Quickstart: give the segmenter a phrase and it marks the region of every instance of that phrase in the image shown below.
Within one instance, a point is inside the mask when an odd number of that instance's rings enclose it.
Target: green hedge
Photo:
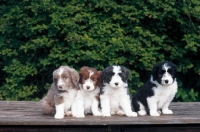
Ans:
[[[61,65],[67,65],[74,68],[78,71],[82,66],[90,66],[101,70],[110,65],[116,64],[123,65],[131,70],[131,76],[129,80],[129,86],[131,93],[135,93],[144,82],[149,78],[151,70],[154,64],[166,60],[171,61],[177,65],[179,74],[178,83],[179,81],[179,90],[174,101],[200,101],[199,95],[200,75],[200,61],[199,57],[200,51],[200,25],[200,0],[164,0],[160,1],[156,0],[147,0],[145,1],[139,0],[72,0],[67,2],[63,0],[0,0],[0,85],[0,100],[40,100],[46,93],[48,88],[52,82],[52,71]]]

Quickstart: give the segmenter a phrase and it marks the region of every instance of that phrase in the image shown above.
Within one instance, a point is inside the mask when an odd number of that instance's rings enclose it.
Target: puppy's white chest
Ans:
[[[73,89],[72,89],[67,92],[69,93],[63,93],[62,95],[64,98],[64,103],[65,111],[68,111],[70,109],[75,97],[77,93],[77,91]]]
[[[85,97],[84,100],[84,109],[86,110],[90,110],[92,105],[92,102],[93,98],[89,97]]]
[[[117,89],[111,90],[113,89],[109,90],[108,89],[107,93],[110,99],[110,104],[111,108],[116,109],[118,109],[120,105],[120,98],[123,98],[123,92],[124,94],[123,90]]]
[[[177,86],[175,85],[171,85],[173,86],[165,87],[158,87],[158,88],[154,90],[155,94],[155,97],[158,103],[158,107],[159,109],[163,107],[166,103],[167,102],[171,101],[174,97],[177,91]]]
[[[110,96],[110,102],[111,108],[118,108],[120,104],[119,99],[119,95],[113,94],[111,95]]]
[[[99,92],[99,89],[97,89],[93,91],[88,91],[90,92],[82,90],[81,93],[80,97],[81,96],[83,97],[81,97],[84,103],[84,108],[86,109],[90,109],[94,100],[96,99],[95,96],[97,96]]]

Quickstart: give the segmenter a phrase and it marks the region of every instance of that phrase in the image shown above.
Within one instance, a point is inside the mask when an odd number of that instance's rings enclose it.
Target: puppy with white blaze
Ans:
[[[161,112],[164,114],[173,114],[172,110],[168,110],[170,109],[168,108],[176,93],[178,88],[176,78],[176,74],[177,70],[175,65],[171,62],[163,62],[156,64],[153,68],[152,73],[150,78],[136,93],[133,97],[132,100],[132,104],[134,108],[135,111],[140,115],[144,115],[148,114],[151,116],[160,116]]]
[[[103,84],[100,88],[100,102],[102,110],[102,116],[107,117],[108,117],[114,114],[123,115],[125,115],[129,117],[136,117],[137,115],[137,113],[132,111],[131,104],[131,100],[128,91],[128,83],[127,83],[129,76],[130,73],[129,72],[125,67],[116,65],[115,65],[105,68],[102,72],[102,76]]]
[[[101,112],[99,110],[99,98],[100,88],[99,88],[102,84],[101,75],[101,71],[97,71],[96,69],[89,67],[84,66],[84,67],[81,68],[80,71],[79,75],[80,77],[78,82],[80,90],[78,90],[78,92],[73,104],[72,109],[72,113],[73,117],[80,118],[84,118],[86,113],[91,113],[95,116],[101,116]]]
[[[67,66],[61,66],[53,72],[53,82],[51,85],[51,87],[46,96],[41,100],[41,104],[42,110],[44,114],[55,114],[53,118],[60,119],[64,118],[64,115],[70,116],[72,115],[71,108],[72,104],[77,93],[78,87],[78,82],[79,76],[78,72],[74,69]]]

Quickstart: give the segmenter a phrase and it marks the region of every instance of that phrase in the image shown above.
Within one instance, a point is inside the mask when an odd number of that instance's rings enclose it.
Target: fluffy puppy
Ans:
[[[78,90],[78,92],[72,107],[72,113],[73,117],[82,118],[84,118],[86,113],[91,113],[95,116],[100,116],[101,114],[98,107],[99,105],[99,97],[100,87],[102,83],[101,78],[101,71],[97,71],[96,69],[88,67],[82,67],[80,70],[79,77],[80,75],[79,82],[79,86],[80,90]]]
[[[100,89],[100,99],[102,111],[102,116],[108,117],[112,114],[125,115],[129,117],[133,117],[137,116],[137,113],[133,112],[131,109],[131,101],[130,97],[128,93],[128,83],[127,83],[129,76],[130,73],[129,72],[125,67],[116,65],[115,65],[105,68],[102,72],[102,76],[103,84]]]
[[[163,114],[173,114],[172,110],[169,110],[168,107],[173,99],[177,91],[177,87],[176,74],[176,67],[173,63],[169,62],[162,62],[157,64],[153,67],[151,78],[150,76],[150,78],[137,92],[133,97],[132,99],[132,103],[135,111],[138,112],[139,115],[143,115],[150,114],[150,116],[160,116],[161,110]]]
[[[60,119],[64,118],[64,115],[71,115],[71,111],[70,110],[75,97],[77,93],[78,87],[78,82],[79,76],[78,72],[74,69],[67,66],[61,66],[53,72],[53,82],[51,85],[51,87],[46,96],[41,100],[41,104],[42,110],[44,114],[55,114],[53,118]]]

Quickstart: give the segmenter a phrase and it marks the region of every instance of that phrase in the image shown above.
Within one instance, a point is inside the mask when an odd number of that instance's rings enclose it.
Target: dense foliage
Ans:
[[[179,90],[174,101],[200,101],[199,95],[200,91],[200,61],[199,57],[200,51],[200,0],[194,0],[132,0],[73,0],[69,1],[61,0],[0,0],[0,85],[0,100],[38,100],[45,95],[49,86],[52,82],[52,71],[61,65],[67,65],[74,68],[78,71],[83,66],[90,66],[101,70],[110,65],[117,64],[127,67],[131,72],[131,76],[129,80],[129,86],[131,93],[134,93],[149,77],[153,65],[163,60],[171,61],[177,65],[179,74],[178,83],[179,81]]]

